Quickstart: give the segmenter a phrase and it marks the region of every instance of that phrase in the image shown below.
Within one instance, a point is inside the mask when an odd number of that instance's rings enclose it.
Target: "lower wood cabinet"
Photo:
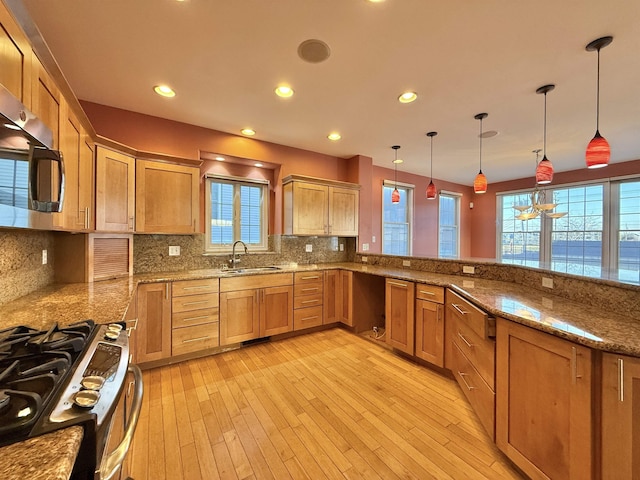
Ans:
[[[602,480],[635,479],[640,478],[640,358],[604,353],[602,357],[602,431],[601,440],[602,462]]]
[[[160,360],[171,356],[171,286],[169,282],[142,284],[137,287],[137,311],[138,319],[135,336],[135,356],[138,363]]]
[[[172,282],[172,356],[191,353],[219,346],[219,281],[216,277],[212,279],[191,280]]]
[[[353,302],[353,272],[350,271],[340,270],[339,275],[340,280],[339,283],[339,300],[338,304],[339,316],[339,321],[344,324],[352,327],[354,323]]]
[[[385,285],[385,312],[387,343],[393,347],[410,355],[414,355],[414,337],[415,333],[414,322],[414,301],[415,283],[388,278],[387,277]]]
[[[421,284],[417,284],[416,288],[415,319],[415,355],[420,358],[433,364],[440,367],[444,367],[444,338],[445,330],[444,309],[443,305],[444,301],[444,289],[441,287]]]
[[[324,297],[323,293],[324,285],[324,271],[311,271],[309,272],[299,272],[294,274],[294,316],[293,323],[295,331],[318,326],[323,324],[323,305]]]
[[[341,306],[342,300],[340,285],[340,278],[341,270],[326,270],[324,273],[324,278],[323,293],[324,297],[323,302],[323,324],[328,324],[335,323],[340,321]]]
[[[594,460],[592,416],[592,353],[590,349],[552,335],[532,329],[504,319],[497,319],[497,367],[496,442],[501,450],[532,479],[572,479],[581,480],[593,478]]]
[[[293,331],[293,275],[289,273],[279,273],[267,275],[259,275],[220,279],[220,345],[227,345],[267,336]]]

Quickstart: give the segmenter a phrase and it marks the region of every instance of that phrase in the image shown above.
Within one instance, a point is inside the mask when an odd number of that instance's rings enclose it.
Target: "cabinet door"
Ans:
[[[359,192],[356,190],[337,187],[329,187],[329,209],[328,234],[336,236],[357,236],[358,232]]]
[[[195,233],[197,229],[199,206],[199,168],[139,160],[136,163],[136,231],[143,233],[176,233],[180,234]]]
[[[443,305],[425,300],[417,299],[416,303],[415,326],[416,324],[415,341],[415,355],[420,358],[440,367],[444,367],[444,328]]]
[[[252,339],[259,338],[259,296],[261,290],[251,289],[249,290],[235,291],[225,292],[220,294],[220,345],[222,346],[241,342]]]
[[[141,284],[137,291],[137,309],[138,319],[136,335],[136,358],[139,363],[163,359],[171,356],[171,300],[169,283],[154,283],[150,284]]]
[[[542,332],[502,319],[498,319],[497,344],[497,367],[496,442],[503,452],[530,477],[536,479],[592,479],[593,460],[592,455],[592,362],[590,349]]]
[[[94,202],[95,182],[95,158],[94,145],[90,136],[83,130],[80,148],[80,153],[78,173],[78,225],[85,230],[95,230],[95,216],[94,212],[95,208]]]
[[[605,353],[602,360],[602,471],[603,480],[632,479],[640,478],[640,358],[635,358]]]
[[[40,62],[38,58],[34,55],[33,60],[33,68],[34,82],[32,90],[32,100],[31,109],[36,116],[52,131],[53,137],[53,149],[59,149],[59,137],[61,110],[61,94],[57,87]]]
[[[339,307],[341,300],[341,294],[339,286],[340,278],[340,271],[336,270],[329,270],[324,272],[324,284],[323,288],[324,292],[323,307],[324,305],[323,320],[323,324],[328,324],[340,321],[340,311]]]
[[[328,232],[328,202],[329,188],[326,186],[308,183],[298,182],[293,182],[293,234],[300,235],[326,235]]]
[[[293,330],[293,286],[281,286],[279,287],[270,287],[262,289],[260,292],[261,299],[260,304],[260,336],[264,337],[278,334],[288,332]]]
[[[411,355],[414,355],[414,297],[415,287],[414,283],[402,281],[394,279],[386,279],[385,309],[386,325],[387,343],[395,348]]]
[[[79,175],[80,157],[82,138],[81,127],[79,122],[65,101],[62,101],[61,112],[60,135],[60,150],[62,151],[65,170],[64,195],[63,205],[61,213],[55,214],[54,221],[55,226],[68,231],[83,230],[85,214],[79,215],[78,195],[79,189]],[[78,222],[80,217],[81,223]]]
[[[6,88],[28,108],[31,108],[31,87],[32,59],[33,55],[31,47],[27,39],[2,3],[0,3],[0,56],[2,68],[0,68],[0,83]]]
[[[134,158],[121,153],[98,147],[96,153],[96,230],[104,231],[129,232],[134,231],[135,197],[135,162]]]
[[[340,298],[339,302],[340,322],[353,327],[353,272],[349,271],[344,271],[340,270],[339,294]]]

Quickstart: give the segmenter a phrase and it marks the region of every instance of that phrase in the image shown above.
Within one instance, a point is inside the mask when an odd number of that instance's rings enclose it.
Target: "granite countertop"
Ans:
[[[0,451],[0,478],[4,480],[68,480],[73,469],[83,436],[83,428],[79,426],[74,426],[3,447]]]

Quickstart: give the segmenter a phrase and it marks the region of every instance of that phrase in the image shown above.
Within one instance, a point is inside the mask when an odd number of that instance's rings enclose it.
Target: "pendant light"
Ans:
[[[586,47],[587,52],[597,50],[597,87],[596,110],[596,134],[587,146],[585,159],[588,168],[592,169],[604,167],[608,165],[610,158],[610,146],[606,139],[602,137],[599,131],[600,76],[600,50],[610,44],[614,38],[610,36],[606,36],[595,40],[589,43]]]
[[[486,193],[487,189],[487,180],[485,176],[482,171],[482,120],[488,116],[488,113],[480,113],[474,116],[475,119],[480,120],[479,151],[479,172],[474,180],[474,192],[477,194],[481,194]]]
[[[397,188],[397,164],[401,162],[399,162],[397,157],[398,153],[397,153],[399,148],[402,148],[398,145],[395,145],[390,148],[394,149],[395,153],[395,157],[393,163],[394,163],[395,171],[395,177],[394,181],[395,183],[395,187],[392,193],[391,198],[392,204],[398,204],[400,201],[400,194]]]
[[[437,190],[434,184],[432,179],[433,163],[433,137],[437,135],[437,132],[433,131],[426,134],[430,139],[430,182],[426,190],[426,198],[433,201],[437,196]]]
[[[544,115],[543,138],[543,159],[538,164],[536,171],[536,183],[541,184],[548,184],[552,182],[554,172],[552,163],[547,159],[546,152],[546,141],[547,119],[547,101],[546,103],[547,93],[555,88],[555,84],[550,84],[539,87],[536,91],[537,94],[544,94]]]

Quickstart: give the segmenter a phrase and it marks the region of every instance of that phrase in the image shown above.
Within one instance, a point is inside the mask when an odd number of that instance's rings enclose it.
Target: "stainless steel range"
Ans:
[[[40,331],[21,326],[0,331],[0,445],[9,444],[72,425],[83,425],[84,437],[73,479],[110,479],[116,476],[130,444],[140,411],[142,396],[142,376],[137,366],[129,364],[128,336],[120,324],[98,325],[89,320],[61,328],[54,326],[47,331]],[[125,384],[128,374],[133,375],[134,391],[130,411],[124,411],[125,419],[114,418],[114,413],[125,392]],[[113,423],[122,421],[126,424],[122,438],[116,440],[117,446],[110,437]],[[115,445],[112,452],[105,451]]]

